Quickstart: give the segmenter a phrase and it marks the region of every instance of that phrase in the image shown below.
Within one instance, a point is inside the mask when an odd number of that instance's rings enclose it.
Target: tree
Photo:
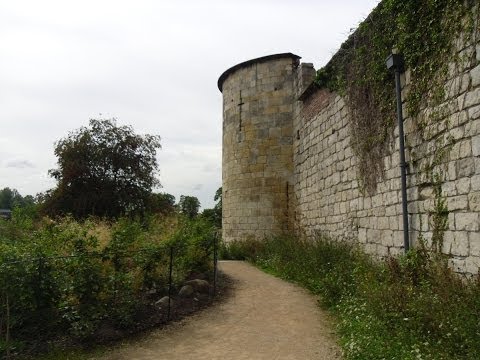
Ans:
[[[166,193],[153,193],[150,194],[147,206],[147,210],[152,213],[170,214],[175,211],[175,198],[173,195]]]
[[[216,201],[214,208],[210,209],[204,209],[201,216],[207,219],[215,225],[215,227],[220,228],[222,227],[222,187],[221,187],[217,189],[217,190],[214,197],[214,201]]]
[[[49,174],[57,180],[57,187],[48,195],[45,205],[45,212],[55,215],[69,213],[77,217],[92,215],[115,217],[126,214],[143,213],[152,189],[160,185],[157,178],[158,168],[156,152],[160,145],[160,137],[156,135],[136,135],[131,126],[117,126],[115,119],[91,119],[88,127],[81,127],[56,143],[54,152],[58,159],[58,168],[50,170]]]
[[[16,202],[17,202],[20,195],[17,190],[6,187],[6,188],[0,190],[0,208],[5,209],[13,209],[15,201]]]
[[[178,205],[180,212],[185,215],[189,218],[192,219],[197,216],[200,205],[200,204],[199,200],[195,197],[193,196],[189,196],[181,195]]]
[[[30,194],[24,197],[15,189],[10,189],[8,186],[0,191],[0,209],[8,209],[12,210],[15,207],[25,207],[34,205],[35,202],[33,197]]]

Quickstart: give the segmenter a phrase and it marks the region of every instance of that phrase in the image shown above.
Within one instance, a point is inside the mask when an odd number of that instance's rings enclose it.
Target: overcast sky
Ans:
[[[0,189],[6,187],[16,188],[22,195],[33,194],[54,187],[55,183],[46,173],[57,165],[53,152],[54,143],[70,131],[87,124],[90,118],[116,118],[119,125],[132,125],[137,133],[159,134],[163,145],[158,155],[163,191],[173,194],[178,199],[181,194],[197,196],[203,207],[212,207],[215,190],[221,185],[221,158],[222,98],[217,86],[217,79],[224,70],[242,61],[274,53],[291,52],[301,56],[303,62],[312,62],[317,69],[325,64],[360,21],[365,18],[379,1],[373,0],[248,0],[192,1],[50,0],[0,0]]]

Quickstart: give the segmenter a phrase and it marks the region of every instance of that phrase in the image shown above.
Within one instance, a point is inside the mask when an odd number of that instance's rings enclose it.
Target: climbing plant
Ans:
[[[459,60],[455,48],[455,40],[462,34],[468,36],[473,32],[474,16],[478,16],[479,7],[472,1],[444,0],[383,0],[349,37],[338,52],[325,67],[317,72],[316,83],[321,87],[326,87],[345,96],[351,115],[351,132],[352,147],[358,159],[359,178],[363,189],[370,193],[375,191],[378,180],[382,178],[383,160],[395,124],[395,95],[393,75],[387,69],[385,63],[386,57],[395,49],[404,55],[406,69],[410,70],[410,87],[406,101],[408,113],[415,118],[424,106],[438,105],[444,98],[444,84],[448,74],[448,63]],[[418,128],[424,128],[429,119],[422,118]]]

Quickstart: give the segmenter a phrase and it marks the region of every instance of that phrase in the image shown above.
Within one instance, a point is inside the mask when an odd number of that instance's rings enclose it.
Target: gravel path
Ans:
[[[177,360],[214,360],[218,359],[227,360],[276,360],[297,359],[301,360],[318,359],[332,360],[341,358],[328,319],[317,306],[315,298],[299,287],[264,273],[247,263],[234,261],[219,262],[220,269],[234,280],[233,293],[224,301],[197,314],[185,319],[162,330],[156,331],[139,341],[122,345],[100,359],[106,360],[156,360],[160,359]]]

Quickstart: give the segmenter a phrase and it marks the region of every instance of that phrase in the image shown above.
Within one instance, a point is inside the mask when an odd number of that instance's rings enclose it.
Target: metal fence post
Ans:
[[[215,298],[216,293],[217,281],[217,244],[218,232],[215,232],[214,234],[213,245],[213,260],[214,264],[213,283],[213,295]]]
[[[6,338],[5,336],[6,344],[6,358],[9,359],[10,359],[10,306],[8,292],[6,292]]]
[[[35,286],[35,290],[36,310],[39,311],[42,307],[41,301],[42,295],[42,282],[43,278],[44,262],[43,256],[39,256],[37,266],[38,266],[37,273],[37,282]]]
[[[167,319],[170,320],[171,314],[171,302],[172,284],[172,280],[173,260],[173,246],[171,246],[170,249],[170,253],[169,272],[169,278],[168,297],[168,312]]]

